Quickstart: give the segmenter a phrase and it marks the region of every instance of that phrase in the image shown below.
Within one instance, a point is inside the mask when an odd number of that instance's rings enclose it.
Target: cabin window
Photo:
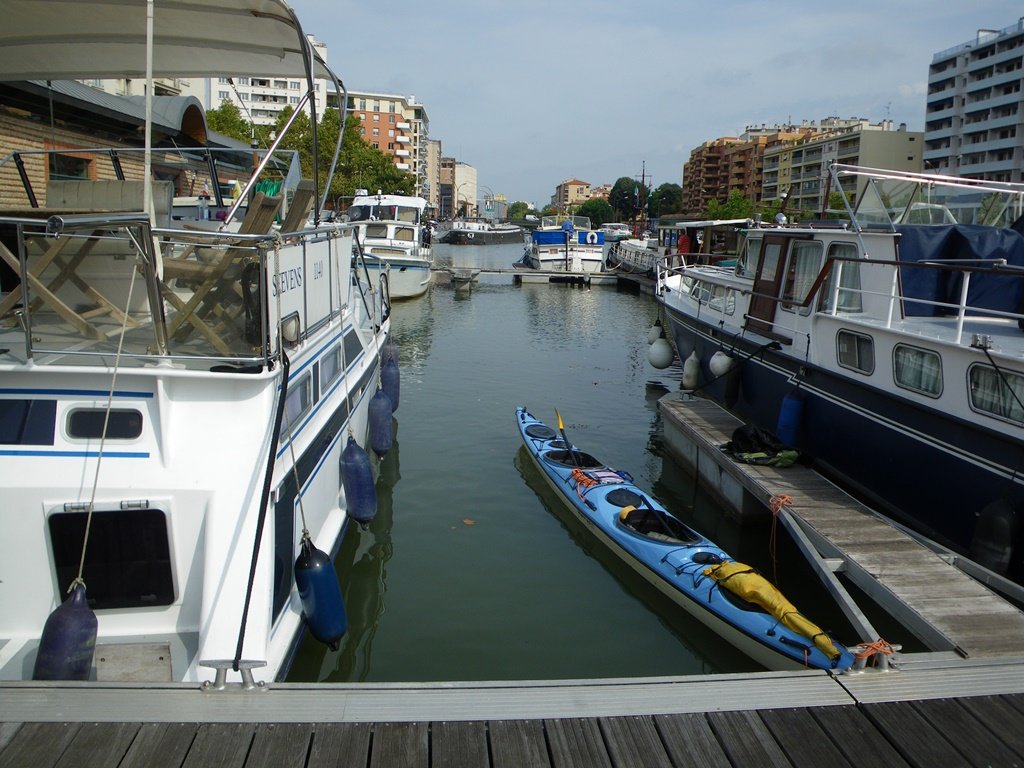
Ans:
[[[909,346],[899,343],[893,350],[893,367],[895,383],[901,387],[933,397],[940,396],[943,388],[941,358],[938,354],[932,351]]]
[[[1024,375],[1003,369],[998,369],[987,365],[975,364],[969,368],[969,382],[970,404],[973,409],[1016,423],[1024,423]]]
[[[49,180],[78,180],[89,179],[90,159],[82,156],[67,154],[50,154],[49,159]]]
[[[321,358],[319,374],[320,388],[321,393],[327,392],[331,384],[337,379],[340,374],[342,369],[341,348],[340,344],[337,344]]]
[[[783,301],[782,308],[787,311],[806,315],[810,314],[810,305],[805,307],[797,306],[805,301],[820,271],[821,259],[821,243],[812,241],[793,241],[791,248],[785,283],[782,297]]]
[[[365,236],[368,238],[387,239],[387,225],[371,224],[366,227]]]
[[[347,368],[358,358],[362,352],[362,346],[357,333],[353,330],[349,330],[344,337],[344,361]]]
[[[873,339],[867,335],[844,330],[840,330],[837,334],[837,357],[839,365],[869,375],[873,373],[874,369]]]
[[[128,440],[137,438],[142,434],[143,418],[140,411],[133,409],[112,409],[109,413],[109,417],[104,409],[96,409],[76,408],[69,413],[67,424],[68,435],[73,438],[86,439],[99,439],[103,438],[104,420],[107,422],[106,438]]]
[[[83,572],[89,605],[94,609],[117,609],[171,605],[175,599],[165,513],[157,509],[95,511],[89,526],[89,538]],[[77,577],[88,514],[84,512],[58,512],[47,518],[60,595],[64,595],[72,580]]]
[[[282,428],[282,440],[290,428],[296,426],[310,409],[312,403],[311,384],[311,375],[307,373],[297,380],[290,383],[285,403],[285,410]]]
[[[0,399],[0,444],[11,445],[53,445],[55,436],[56,412],[56,400],[10,399]]]
[[[836,281],[838,278],[838,311],[849,312],[863,312],[860,270],[860,264],[854,261],[841,260],[834,263],[821,293],[821,307],[823,311],[832,311],[833,303],[836,293]],[[832,243],[828,250],[828,259],[855,259],[858,255],[856,246],[851,243]]]
[[[749,238],[746,242],[745,247],[742,252],[741,257],[737,262],[736,273],[739,276],[753,277],[756,273],[757,263],[761,248],[761,238]]]
[[[414,239],[414,234],[413,229],[402,227],[400,228],[396,228],[395,235],[395,240],[408,242],[412,242]]]

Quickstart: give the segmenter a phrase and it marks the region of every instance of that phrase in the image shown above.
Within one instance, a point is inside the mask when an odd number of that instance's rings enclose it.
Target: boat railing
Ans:
[[[118,357],[121,365],[139,367],[170,363],[204,371],[221,364],[236,367],[265,366],[278,352],[278,319],[294,315],[299,321],[286,342],[296,343],[343,309],[350,283],[348,278],[327,290],[300,272],[317,268],[302,261],[317,242],[329,249],[352,248],[340,227],[324,226],[284,237],[277,231],[253,234],[195,229],[151,228],[148,215],[142,212],[47,215],[42,209],[30,209],[29,215],[0,214],[0,229],[12,234],[0,246],[0,257],[20,276],[20,285],[0,299],[0,332],[22,331],[26,358],[42,363],[105,365]],[[322,260],[348,265],[349,256],[335,258]]]
[[[777,315],[771,325],[778,331],[803,332],[796,320],[797,315],[821,314],[866,319],[890,329],[907,316],[926,316],[944,320],[952,324],[952,338],[955,343],[965,343],[964,329],[969,317],[983,317],[1015,322],[1024,327],[1024,309],[1020,298],[1024,269],[1007,264],[1004,259],[975,259],[932,261],[902,261],[838,256],[827,260],[802,295],[777,295],[756,291],[754,279],[738,277],[731,268],[702,265],[671,266],[665,258],[657,265],[656,288],[659,295],[664,293],[672,276],[682,278],[682,289],[699,303],[724,312],[730,304],[730,292],[770,301],[794,311],[794,319],[790,327]]]

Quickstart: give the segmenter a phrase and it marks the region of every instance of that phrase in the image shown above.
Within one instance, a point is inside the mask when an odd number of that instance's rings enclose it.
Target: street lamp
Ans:
[[[453,217],[459,215],[459,205],[460,199],[459,194],[462,187],[470,184],[470,181],[464,181],[456,186],[454,195],[453,196],[454,209],[453,213]],[[461,197],[462,202],[471,202]]]

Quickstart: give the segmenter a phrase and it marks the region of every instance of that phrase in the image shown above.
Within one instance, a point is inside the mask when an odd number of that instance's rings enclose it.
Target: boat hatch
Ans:
[[[162,510],[149,507],[148,502],[123,502],[120,509],[94,511],[89,527],[89,538],[82,576],[88,587],[89,606],[96,610],[152,607],[173,604],[175,597],[166,514]],[[78,573],[88,514],[76,504],[70,504],[50,515],[47,521],[59,594],[64,594]]]

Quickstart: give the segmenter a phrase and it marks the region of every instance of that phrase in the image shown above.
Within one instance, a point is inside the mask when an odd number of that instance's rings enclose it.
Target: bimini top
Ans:
[[[160,0],[153,2],[153,72],[155,77],[190,77],[266,75],[298,75],[312,68],[314,76],[335,79],[310,45],[292,8],[281,0],[220,0],[204,3]],[[142,78],[146,76],[147,0],[46,0],[5,0],[0,43],[5,55],[0,58],[0,81],[112,78]]]

